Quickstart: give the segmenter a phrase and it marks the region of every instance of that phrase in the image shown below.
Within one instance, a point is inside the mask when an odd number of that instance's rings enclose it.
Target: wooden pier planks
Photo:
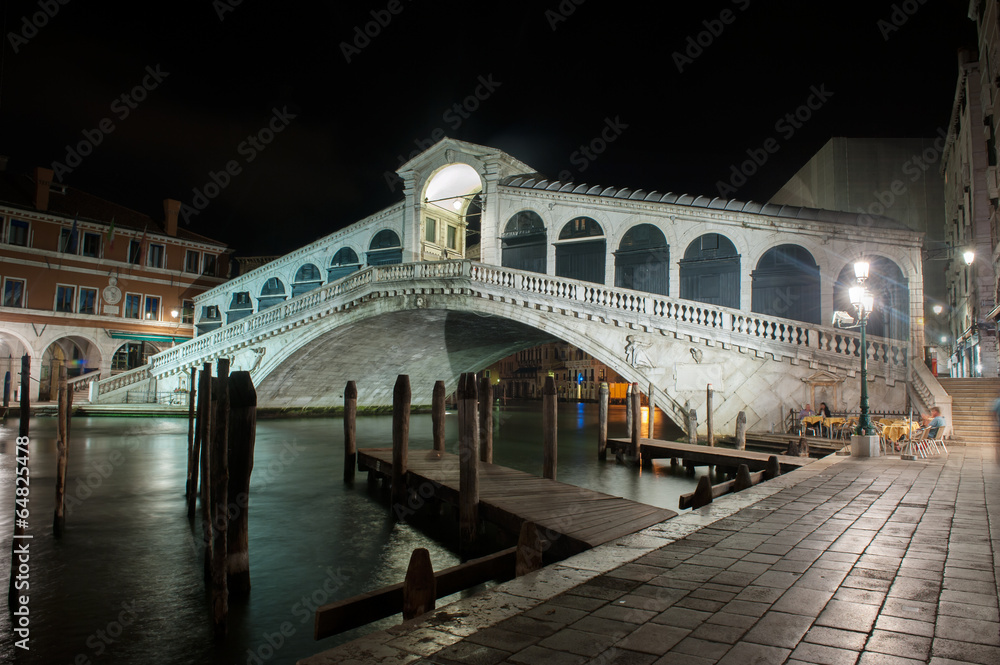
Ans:
[[[736,468],[741,464],[746,464],[750,470],[756,471],[765,469],[771,453],[762,453],[750,451],[647,439],[641,439],[639,446],[642,459],[657,459],[670,458],[681,459],[685,462],[696,465],[729,466]],[[777,455],[783,473],[802,467],[812,462],[812,458]],[[608,447],[613,450],[627,450],[631,443],[627,438],[609,439]]]
[[[517,535],[523,522],[531,522],[564,540],[560,549],[581,551],[635,532],[675,516],[677,512],[535,476],[531,474],[489,463],[480,463],[480,517],[497,525],[512,534]],[[409,488],[415,489],[428,482],[434,483],[437,498],[457,504],[459,481],[458,457],[453,454],[429,450],[411,451],[408,462]],[[373,469],[382,475],[391,475],[391,448],[364,448],[358,450],[358,462],[360,470]]]

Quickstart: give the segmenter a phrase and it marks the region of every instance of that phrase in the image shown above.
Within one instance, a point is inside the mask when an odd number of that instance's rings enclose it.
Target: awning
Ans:
[[[180,335],[171,335],[161,334],[143,333],[115,330],[109,331],[110,338],[137,341],[144,341],[158,343],[179,343],[191,339],[191,337]]]

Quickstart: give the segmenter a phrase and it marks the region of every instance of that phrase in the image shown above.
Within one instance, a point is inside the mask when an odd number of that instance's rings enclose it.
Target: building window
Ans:
[[[141,242],[134,239],[130,241],[128,255],[128,262],[136,265],[140,264],[141,252]]]
[[[198,274],[200,255],[199,252],[192,250],[187,250],[185,257],[185,272]]]
[[[25,280],[8,278],[4,280],[3,307],[16,307],[20,308],[25,307],[24,297],[25,289]]]
[[[447,228],[447,244],[448,248],[453,250],[457,249],[457,227],[449,225]]]
[[[78,313],[91,315],[96,314],[97,289],[91,288],[81,287],[80,292]]]
[[[201,318],[204,320],[216,320],[220,319],[220,315],[219,308],[216,304],[211,306],[203,306],[203,313]]]
[[[124,318],[139,319],[141,315],[141,304],[142,296],[138,294],[126,294],[124,310]]]
[[[95,258],[100,258],[101,244],[101,234],[86,232],[83,235],[83,241],[82,252],[83,256]]]
[[[428,242],[437,243],[437,223],[435,219],[428,217],[427,216],[425,224],[425,240]]]
[[[204,254],[202,274],[204,275],[215,276],[217,273],[217,265],[216,256],[211,254]]]
[[[150,267],[159,268],[163,268],[164,262],[164,245],[158,244],[150,244],[148,251],[148,260],[147,265]]]
[[[159,321],[160,305],[160,298],[153,296],[146,296],[145,300],[144,319],[148,320]]]
[[[74,286],[57,285],[55,306],[55,310],[59,312],[66,312],[70,313],[74,312],[75,290]]]
[[[29,234],[29,222],[15,219],[11,219],[9,225],[7,243],[13,245],[24,246],[28,246]]]
[[[247,308],[252,307],[251,297],[248,291],[234,293],[232,308]]]
[[[77,252],[77,238],[72,229],[62,228],[60,231],[58,251],[65,253],[76,254]]]
[[[112,359],[111,371],[124,371],[134,369],[148,363],[149,356],[159,352],[152,343],[131,341],[125,343],[117,350]]]
[[[194,302],[191,300],[183,300],[182,305],[181,324],[193,324],[194,318]]]

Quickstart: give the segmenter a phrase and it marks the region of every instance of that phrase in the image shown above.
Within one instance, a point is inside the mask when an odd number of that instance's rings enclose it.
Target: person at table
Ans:
[[[825,402],[821,402],[820,406],[817,413],[825,418],[831,418],[831,413],[826,403]]]
[[[813,415],[813,410],[811,404],[807,404],[799,411],[799,420]]]
[[[922,429],[926,430],[926,435],[928,439],[936,439],[939,431],[946,426],[946,420],[941,414],[939,407],[931,407],[931,419],[927,426]]]

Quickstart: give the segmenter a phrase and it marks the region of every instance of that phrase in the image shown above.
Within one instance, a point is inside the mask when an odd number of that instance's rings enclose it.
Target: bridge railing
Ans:
[[[569,305],[595,308],[597,312],[610,310],[643,317],[655,324],[657,320],[674,329],[683,328],[686,334],[700,334],[720,343],[772,353],[776,356],[812,356],[828,364],[853,368],[861,353],[859,337],[843,330],[653,294],[461,260],[442,262],[427,262],[370,267],[152,356],[149,376],[156,376],[197,362],[232,345],[239,345],[245,337],[299,325],[332,305],[329,301],[346,297],[376,285],[427,280],[468,280],[485,286],[564,301]],[[866,351],[873,370],[905,372],[908,360],[906,344],[892,340],[869,336]],[[132,379],[119,374],[111,380],[117,383]],[[101,393],[111,390],[101,381]]]

